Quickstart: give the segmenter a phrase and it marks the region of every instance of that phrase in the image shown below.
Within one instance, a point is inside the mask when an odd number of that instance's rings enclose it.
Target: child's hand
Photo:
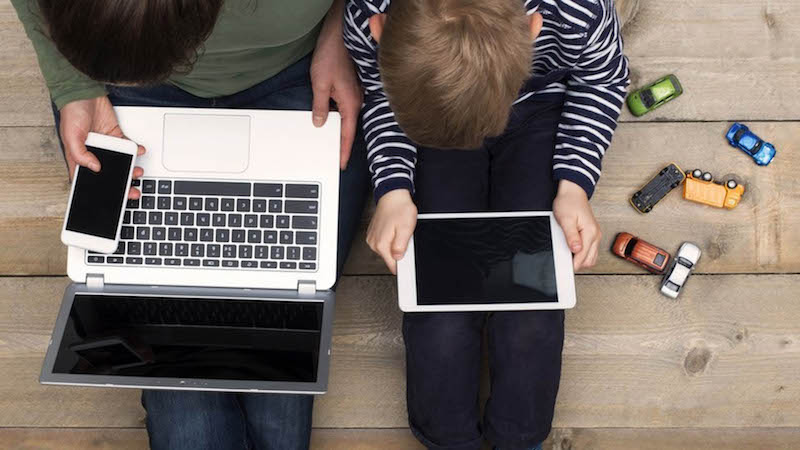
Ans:
[[[367,242],[372,250],[381,256],[392,273],[396,275],[396,261],[403,257],[416,225],[417,217],[417,209],[408,190],[398,189],[387,193],[379,200],[376,211],[371,221],[367,234]]]
[[[553,210],[555,217],[565,234],[567,242],[573,254],[573,264],[576,271],[594,266],[597,260],[599,244],[602,236],[599,226],[594,216],[585,191],[577,184],[567,180],[561,180],[559,183],[558,192],[553,204]]]

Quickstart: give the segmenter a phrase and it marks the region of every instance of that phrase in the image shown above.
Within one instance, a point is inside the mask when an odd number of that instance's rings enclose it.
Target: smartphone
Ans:
[[[131,182],[138,145],[129,140],[94,133],[90,133],[85,144],[88,150],[94,154],[100,162],[101,170],[97,173],[87,168],[78,166],[74,175],[61,237],[64,244],[102,253],[113,253],[118,245],[126,200]]]

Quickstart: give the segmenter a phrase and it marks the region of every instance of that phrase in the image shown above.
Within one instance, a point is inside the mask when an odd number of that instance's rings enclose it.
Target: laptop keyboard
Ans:
[[[318,252],[319,184],[228,182],[144,178],[132,183],[143,191],[140,199],[128,201],[124,215],[119,246],[112,256],[87,251],[87,263],[95,265],[120,265],[158,267],[178,267],[249,270],[317,271]]]

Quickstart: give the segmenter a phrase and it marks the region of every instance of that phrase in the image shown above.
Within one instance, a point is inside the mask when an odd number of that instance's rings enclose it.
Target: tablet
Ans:
[[[471,213],[419,214],[415,232],[404,256],[398,263],[398,293],[400,310],[407,312],[544,310],[573,308],[576,302],[572,256],[562,230],[550,212],[514,212],[510,213]]]

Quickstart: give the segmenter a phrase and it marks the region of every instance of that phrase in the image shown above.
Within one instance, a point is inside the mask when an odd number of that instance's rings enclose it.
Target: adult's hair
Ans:
[[[198,50],[213,30],[224,0],[38,0],[39,9],[48,34],[58,50],[74,67],[94,80],[115,84],[131,84],[140,85],[153,84],[163,81],[175,72],[188,72],[196,59]]]
[[[439,148],[478,148],[485,138],[501,134],[507,125],[512,105],[530,74],[533,51],[529,22],[522,2],[518,0],[393,0],[390,6],[379,44],[379,65],[384,89],[399,125],[412,141],[422,145]]]

